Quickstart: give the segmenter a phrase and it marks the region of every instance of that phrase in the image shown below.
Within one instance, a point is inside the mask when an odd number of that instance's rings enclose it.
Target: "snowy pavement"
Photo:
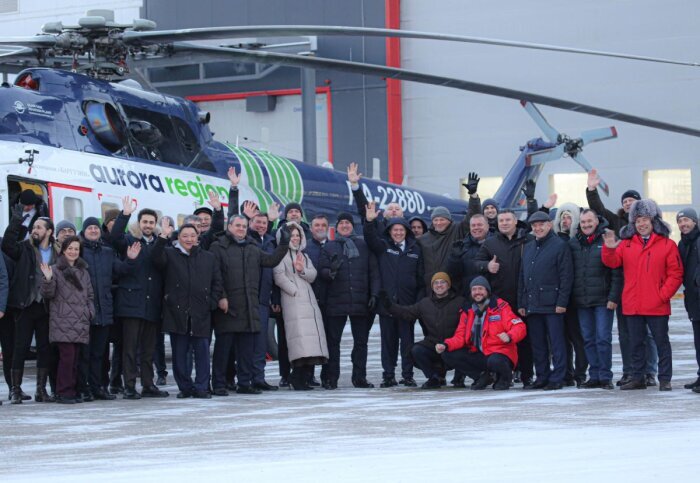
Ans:
[[[670,335],[674,354],[674,391],[662,394],[656,388],[627,392],[568,388],[553,393],[523,391],[518,387],[506,392],[460,390],[448,388],[433,392],[402,388],[361,390],[352,388],[349,379],[351,338],[348,327],[343,342],[341,387],[335,391],[316,390],[308,392],[281,391],[255,396],[234,395],[210,400],[176,400],[176,387],[168,386],[172,396],[164,400],[104,401],[71,406],[32,403],[0,406],[0,443],[1,481],[193,481],[423,481],[617,481],[697,481],[697,447],[700,442],[700,396],[682,388],[683,384],[695,378],[696,367],[690,324],[683,315],[682,301],[675,301]],[[370,339],[369,379],[377,385],[380,381],[379,332],[376,323]],[[277,364],[269,364],[268,381],[277,382]],[[617,347],[614,362],[615,378],[619,376],[620,362]],[[25,391],[34,390],[31,378],[25,384]],[[7,398],[4,386],[0,397]]]

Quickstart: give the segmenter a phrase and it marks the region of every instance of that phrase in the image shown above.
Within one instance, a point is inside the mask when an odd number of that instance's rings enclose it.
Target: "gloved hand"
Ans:
[[[521,189],[527,200],[528,199],[534,199],[535,195],[535,192],[536,184],[535,180],[529,179],[524,183],[524,185]]]
[[[23,219],[24,207],[21,203],[17,203],[12,207],[11,212],[11,217],[14,218],[21,220]]]
[[[392,306],[392,302],[388,294],[385,290],[382,290],[378,293],[378,297],[379,301],[384,308],[388,310]]]
[[[467,189],[469,194],[472,195],[477,192],[478,184],[480,180],[477,173],[471,171],[468,175],[468,182],[462,185]]]
[[[331,278],[335,278],[335,275],[336,277],[338,271],[342,264],[342,260],[337,254],[333,254],[331,258],[330,268],[330,272]]]
[[[377,296],[373,295],[371,295],[368,301],[368,307],[369,311],[373,313],[377,307]]]
[[[461,257],[462,252],[464,245],[464,240],[458,240],[452,244],[452,248],[451,255],[452,255],[458,258]]]
[[[289,244],[291,237],[291,233],[288,227],[285,225],[280,229],[281,231],[280,241],[279,244],[282,245],[289,245]]]

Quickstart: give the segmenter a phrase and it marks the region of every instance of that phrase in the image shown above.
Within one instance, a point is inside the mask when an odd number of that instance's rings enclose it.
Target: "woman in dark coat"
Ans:
[[[177,239],[170,248],[166,246],[174,227],[165,221],[160,235],[152,251],[152,262],[162,272],[165,283],[163,289],[163,332],[169,332],[173,357],[173,370],[179,390],[178,398],[194,397],[199,398],[211,398],[208,388],[210,372],[210,356],[209,351],[211,327],[211,312],[218,307],[222,307],[223,295],[221,276],[214,255],[197,246],[198,234],[194,225],[186,224],[180,228]],[[190,347],[194,350],[194,360],[196,371],[196,377],[194,383],[188,370],[187,357]]]
[[[87,267],[87,263],[80,258],[81,242],[78,237],[72,236],[63,242],[56,264],[52,267],[43,262],[40,267],[44,277],[41,286],[41,293],[44,299],[49,301],[49,341],[57,345],[59,354],[57,377],[57,402],[72,404],[76,402],[76,393],[80,346],[88,343],[89,337],[90,322],[95,316],[93,289]]]

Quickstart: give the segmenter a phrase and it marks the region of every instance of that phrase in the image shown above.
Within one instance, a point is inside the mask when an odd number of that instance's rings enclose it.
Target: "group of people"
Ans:
[[[558,390],[565,386],[613,389],[612,330],[616,313],[623,366],[617,385],[624,391],[658,385],[661,391],[671,390],[672,357],[668,331],[670,301],[682,283],[685,287],[685,304],[695,337],[699,379],[685,386],[700,394],[700,235],[697,212],[690,207],[676,214],[682,240],[677,247],[656,203],[633,190],[624,193],[617,214],[605,208],[597,192],[599,179],[594,169],[589,175],[586,191],[589,208],[565,202],[554,212],[555,194],[538,208],[534,181],[526,181],[527,223],[492,200],[479,200],[477,174],[470,173],[465,186],[469,194],[468,213],[458,222],[444,206],[432,209],[430,227],[420,217],[406,219],[398,203],[390,203],[382,212],[364,197],[356,164],[348,166],[348,176],[360,218],[343,211],[332,220],[320,213],[306,221],[301,204],[272,205],[266,213],[250,200],[239,201],[239,175],[231,168],[227,218],[217,194],[209,193],[210,208],[201,207],[179,224],[149,208],[142,208],[131,225],[136,203],[126,196],[121,209],[84,219],[80,233],[70,221],[54,222],[43,214],[41,197],[29,190],[22,192],[3,237],[0,264],[0,336],[5,377],[13,405],[32,398],[22,391],[25,360],[33,337],[37,353],[36,401],[72,404],[94,400],[157,398],[170,396],[162,387],[167,381],[163,333],[169,334],[178,399],[259,393],[285,387],[301,390],[337,388],[340,375],[340,343],[348,319],[353,339],[351,383],[358,388],[375,387],[367,378],[367,344],[375,314],[380,320],[382,387],[417,387],[414,366],[424,374],[423,390],[445,387],[448,372],[454,370],[451,385],[476,389],[508,390],[519,382],[524,389]],[[269,384],[265,378],[269,318],[277,318],[280,384]],[[423,340],[414,341],[416,320],[422,330]],[[329,222],[335,221],[335,237],[329,238]]]

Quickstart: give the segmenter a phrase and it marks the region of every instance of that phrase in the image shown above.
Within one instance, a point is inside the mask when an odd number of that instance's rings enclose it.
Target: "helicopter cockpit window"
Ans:
[[[180,166],[187,167],[197,164],[197,168],[212,171],[216,170],[211,163],[199,163],[198,158],[200,147],[195,135],[184,121],[175,117],[126,105],[121,105],[128,119],[128,131],[130,135],[130,143],[134,155],[141,158],[159,161]]]

